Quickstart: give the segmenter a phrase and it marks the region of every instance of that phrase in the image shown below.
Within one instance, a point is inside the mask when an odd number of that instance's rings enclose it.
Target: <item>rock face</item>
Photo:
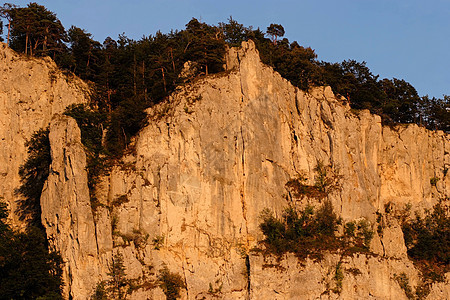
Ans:
[[[51,152],[52,162],[49,176],[41,196],[42,220],[47,232],[48,237],[59,251],[68,268],[64,268],[63,280],[67,285],[66,291],[82,291],[92,286],[91,279],[98,277],[99,269],[95,228],[90,203],[89,191],[87,183],[86,157],[81,140],[81,134],[75,120],[66,116],[55,116],[51,122],[49,138],[51,145]],[[70,234],[60,234],[66,232]]]
[[[396,220],[387,220],[382,235],[375,235],[370,249],[379,256],[356,255],[345,257],[328,253],[320,263],[309,260],[302,263],[289,254],[279,261],[250,252],[262,238],[259,215],[264,208],[269,208],[279,215],[288,204],[302,206],[307,199],[286,198],[286,181],[299,175],[307,176],[309,184],[314,184],[318,162],[331,168],[339,180],[339,187],[327,195],[340,216],[346,221],[365,218],[375,225],[377,211],[384,211],[386,205],[398,207],[410,202],[414,209],[430,208],[440,198],[449,197],[449,136],[441,132],[429,131],[414,125],[383,128],[380,118],[366,111],[354,112],[327,87],[317,87],[307,93],[296,88],[269,67],[262,64],[253,42],[246,42],[240,49],[229,49],[226,65],[227,72],[198,79],[193,83],[179,88],[168,101],[149,110],[150,121],[135,140],[134,148],[97,187],[97,197],[103,205],[94,211],[90,209],[84,156],[76,123],[68,117],[55,116],[50,127],[52,158],[51,173],[42,195],[42,219],[49,237],[64,258],[65,296],[74,299],[87,299],[101,280],[108,280],[113,254],[121,253],[128,278],[144,285],[130,294],[129,299],[165,299],[165,295],[155,282],[163,266],[180,275],[186,287],[181,290],[183,299],[407,299],[395,277],[404,272],[412,287],[417,287],[420,279],[418,272],[407,258],[402,232]],[[448,281],[434,286],[428,299],[450,298]],[[435,185],[431,185],[430,178],[440,178]],[[342,280],[336,277],[337,270],[342,273]]]
[[[17,197],[14,192],[21,182],[18,173],[19,167],[23,164],[27,156],[25,142],[30,139],[34,132],[49,125],[50,121],[55,113],[62,113],[67,106],[74,103],[83,103],[87,100],[86,95],[88,88],[84,82],[72,76],[67,76],[61,73],[55,63],[49,59],[39,59],[29,58],[18,54],[8,48],[6,44],[0,43],[0,157],[0,198],[4,198],[8,203],[11,211],[15,211]],[[17,215],[11,214],[12,224],[20,225]]]

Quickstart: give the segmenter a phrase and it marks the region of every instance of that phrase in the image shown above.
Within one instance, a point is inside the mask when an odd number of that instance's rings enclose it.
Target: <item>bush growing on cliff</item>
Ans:
[[[262,221],[259,226],[265,237],[262,243],[268,253],[272,253],[277,255],[281,255],[287,252],[291,252],[295,253],[300,257],[305,257],[318,254],[323,250],[333,250],[338,248],[339,241],[336,238],[335,233],[339,220],[333,210],[331,202],[326,201],[316,212],[312,206],[308,206],[304,209],[299,211],[292,207],[287,208],[282,215],[281,219],[276,218],[268,209],[262,211],[261,216]]]
[[[439,201],[434,207],[432,211],[428,211],[423,217],[417,214],[414,219],[405,219],[402,224],[402,228],[407,249],[408,256],[414,260],[419,266],[425,276],[433,280],[442,280],[444,272],[450,272],[450,211],[448,199]]]
[[[158,278],[159,286],[163,291],[166,296],[166,300],[175,300],[180,297],[181,289],[186,287],[182,277],[178,274],[170,272],[166,265],[160,271]]]
[[[16,193],[23,197],[18,202],[18,214],[22,220],[26,220],[27,228],[22,232],[16,232],[6,225],[6,206],[1,202],[0,209],[0,275],[0,299],[34,299],[38,298],[47,299],[61,299],[62,275],[61,265],[62,260],[59,254],[50,248],[41,219],[41,213],[40,200],[43,187],[49,175],[51,161],[49,135],[49,128],[36,131],[26,144],[28,157],[24,164],[19,169],[21,184]]]
[[[273,254],[280,256],[288,251],[296,254],[300,258],[312,257],[313,258],[321,258],[323,251],[366,252],[369,250],[369,245],[374,233],[365,219],[359,222],[350,222],[345,225],[345,232],[344,236],[338,236],[336,233],[341,225],[341,221],[334,211],[330,201],[326,201],[316,210],[311,206],[307,206],[302,210],[298,210],[293,207],[287,207],[280,218],[276,218],[270,210],[263,210],[260,217],[262,221],[259,226],[265,237],[261,242],[264,247],[264,253]]]
[[[19,174],[21,181],[21,185],[16,192],[23,197],[18,203],[18,213],[22,220],[27,220],[31,225],[43,228],[42,227],[41,222],[41,213],[40,200],[41,194],[44,184],[48,178],[51,161],[49,134],[49,128],[38,130],[33,134],[30,140],[26,142],[28,157],[24,164],[19,169]]]

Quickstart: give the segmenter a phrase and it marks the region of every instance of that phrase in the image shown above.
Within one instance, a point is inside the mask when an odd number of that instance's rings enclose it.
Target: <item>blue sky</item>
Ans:
[[[210,0],[130,0],[126,1],[112,0],[79,0],[75,1],[53,0],[34,0],[57,14],[59,18],[67,29],[73,24],[93,34],[96,40],[102,41],[108,36],[115,38],[123,32],[130,38],[138,39],[144,35],[154,34],[158,29],[165,33],[173,29],[183,29],[186,23],[193,17],[210,24],[227,21],[228,16],[247,26],[259,27],[264,30],[271,23],[282,24],[290,41],[297,40],[301,45],[313,47],[318,55],[319,60],[338,62],[347,59],[365,61],[374,74],[379,74],[381,78],[394,78],[404,79],[416,87],[420,95],[427,95],[439,97],[450,92],[450,0],[314,0],[242,1],[230,0],[226,1]],[[8,1],[23,6],[30,1]]]

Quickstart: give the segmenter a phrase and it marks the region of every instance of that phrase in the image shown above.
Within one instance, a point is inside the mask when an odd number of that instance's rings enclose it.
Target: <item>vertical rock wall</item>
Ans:
[[[371,297],[377,299],[405,298],[404,293],[394,278],[396,274],[405,273],[414,287],[419,281],[418,272],[407,258],[401,231],[393,220],[382,236],[376,236],[370,247],[379,257],[360,255],[344,258],[330,254],[319,264],[309,260],[303,265],[289,254],[278,264],[248,251],[263,237],[258,227],[260,212],[266,207],[280,214],[287,205],[285,183],[301,173],[313,185],[318,162],[331,167],[339,177],[340,188],[327,195],[344,221],[365,217],[374,224],[377,212],[390,202],[398,207],[411,202],[415,209],[431,207],[438,199],[449,196],[449,136],[441,132],[431,132],[415,125],[391,127],[382,127],[380,118],[365,111],[354,112],[331,92],[330,87],[318,87],[307,92],[297,89],[270,68],[262,64],[253,42],[247,42],[239,49],[230,49],[227,59],[227,72],[198,79],[178,89],[168,101],[149,110],[150,121],[135,140],[134,148],[97,187],[97,197],[103,205],[93,212],[90,206],[84,155],[79,131],[74,120],[60,116],[54,118],[49,129],[52,154],[51,174],[42,194],[42,219],[49,237],[64,258],[65,296],[87,300],[100,280],[107,280],[113,253],[122,253],[127,277],[148,285],[131,293],[130,299],[165,299],[163,291],[155,286],[159,269],[167,266],[170,271],[181,275],[186,286],[182,299],[359,299]],[[12,142],[18,135],[23,142],[34,130],[47,124],[53,114],[70,103],[83,101],[83,93],[64,84],[63,77],[56,77],[57,89],[44,64],[40,73],[49,74],[48,81],[40,82],[45,76],[34,79],[38,87],[21,90],[20,85],[0,91],[0,99],[12,107],[4,110],[3,129],[7,138],[7,127],[18,128],[8,141]],[[12,194],[6,195],[5,188],[18,186],[17,169],[26,156],[9,151],[0,161],[8,168],[1,182],[5,198],[12,199]],[[449,296],[448,282],[435,287],[429,299],[442,299]],[[338,293],[334,276],[339,262],[345,277]],[[30,99],[24,114],[20,109],[21,100],[11,101],[11,94],[20,99]],[[5,50],[8,62],[1,62],[7,70],[16,56]],[[24,78],[11,79],[12,74],[2,78],[11,86]],[[23,120],[40,123],[27,128]],[[431,178],[439,178],[435,186],[430,183]],[[20,60],[17,64],[26,66],[30,62]]]
[[[326,87],[315,88],[307,93],[294,87],[270,68],[261,64],[253,43],[248,42],[239,50],[231,49],[227,61],[228,72],[200,79],[179,89],[168,101],[150,110],[151,120],[135,141],[136,154],[128,156],[100,186],[98,196],[105,206],[97,211],[97,238],[102,240],[99,251],[106,258],[110,249],[110,237],[100,236],[99,232],[107,233],[112,220],[115,228],[112,237],[115,250],[123,254],[130,278],[141,278],[150,265],[155,276],[164,264],[172,271],[182,275],[187,287],[182,298],[197,299],[218,297],[225,299],[288,299],[307,295],[308,299],[319,297],[339,297],[328,290],[333,281],[332,272],[339,260],[336,256],[319,265],[311,263],[309,270],[287,264],[288,272],[266,269],[261,257],[246,254],[262,237],[258,227],[260,211],[267,207],[280,214],[287,205],[285,184],[289,179],[303,173],[313,185],[316,174],[314,170],[319,162],[331,166],[340,178],[340,188],[328,196],[337,211],[346,221],[364,217],[374,223],[377,210],[383,210],[386,203],[400,206],[411,202],[415,208],[429,208],[441,197],[449,197],[448,178],[444,170],[448,167],[448,135],[429,131],[414,125],[383,128],[380,118],[365,111],[353,112]],[[339,298],[350,299],[371,295],[382,300],[405,294],[393,278],[401,272],[407,273],[413,283],[418,284],[418,273],[407,259],[401,231],[394,221],[381,238],[376,235],[371,249],[383,257],[375,261],[369,257],[351,258],[342,262],[344,268],[361,270],[362,277],[348,273]],[[134,298],[164,298],[159,289],[135,292]],[[291,274],[316,271],[315,283],[304,286],[302,276]],[[440,178],[435,188],[429,183],[432,177]],[[129,241],[145,237],[147,241],[139,244]],[[400,263],[391,263],[393,258],[400,259]],[[155,240],[164,241],[155,248]]]
[[[20,184],[20,178],[18,174],[19,167],[24,163],[27,157],[25,142],[30,139],[34,132],[49,125],[53,115],[57,113],[62,113],[67,106],[74,103],[86,103],[88,88],[86,84],[73,76],[63,75],[54,62],[50,58],[38,59],[29,57],[16,53],[7,47],[5,43],[0,43],[0,170],[0,198],[4,198],[10,206],[12,224],[20,225],[18,217],[15,213],[17,196],[14,191]]]

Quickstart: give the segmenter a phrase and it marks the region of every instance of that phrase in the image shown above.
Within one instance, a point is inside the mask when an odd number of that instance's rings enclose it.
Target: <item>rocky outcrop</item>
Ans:
[[[349,255],[326,254],[321,262],[310,260],[302,262],[290,254],[279,261],[250,252],[263,237],[258,227],[261,210],[268,208],[280,214],[288,204],[302,206],[308,201],[316,205],[315,199],[287,197],[286,181],[299,175],[307,177],[307,183],[313,184],[317,173],[315,169],[319,162],[329,167],[340,184],[326,196],[344,221],[366,218],[373,226],[377,218],[376,212],[385,210],[386,205],[400,208],[410,202],[414,209],[430,208],[440,198],[449,197],[449,136],[441,132],[431,132],[415,125],[383,127],[380,118],[365,111],[354,112],[327,87],[316,87],[307,92],[297,89],[270,68],[262,64],[253,42],[246,42],[238,49],[230,49],[226,61],[227,72],[197,79],[192,83],[178,88],[168,101],[149,109],[150,123],[139,134],[128,154],[97,187],[97,198],[103,204],[94,211],[90,209],[84,156],[76,123],[68,117],[55,116],[50,127],[52,158],[51,173],[42,195],[42,219],[49,237],[64,258],[65,295],[77,299],[87,299],[100,280],[107,280],[113,254],[121,253],[127,276],[142,285],[134,289],[129,299],[165,299],[156,282],[159,271],[165,266],[172,272],[181,275],[186,286],[182,291],[182,299],[406,299],[396,277],[404,273],[413,289],[421,281],[418,272],[407,258],[401,230],[395,219],[387,217],[383,231],[377,232],[371,244],[372,255]],[[429,299],[443,299],[450,294],[448,282],[433,286]]]
[[[67,267],[64,268],[63,279],[66,284],[66,295],[68,299],[68,291],[76,291],[81,295],[85,295],[91,292],[92,286],[92,280],[97,278],[101,267],[98,258],[96,235],[87,182],[86,161],[86,155],[81,140],[81,134],[75,120],[66,116],[56,115],[51,122],[49,138],[51,145],[51,154],[52,162],[48,179],[43,189],[41,197],[42,221],[47,233],[48,239],[52,241],[53,245],[60,253]]]
[[[87,101],[86,95],[88,88],[86,84],[73,76],[63,74],[50,58],[38,59],[24,56],[14,52],[4,44],[0,43],[0,150],[0,198],[4,198],[9,205],[10,211],[15,212],[17,196],[14,191],[20,184],[20,179],[18,173],[19,168],[25,161],[27,157],[25,142],[30,139],[34,132],[49,125],[52,116],[56,113],[62,113],[67,106],[74,103],[83,103]],[[11,216],[12,223],[16,225],[20,224],[18,217],[14,212]]]

